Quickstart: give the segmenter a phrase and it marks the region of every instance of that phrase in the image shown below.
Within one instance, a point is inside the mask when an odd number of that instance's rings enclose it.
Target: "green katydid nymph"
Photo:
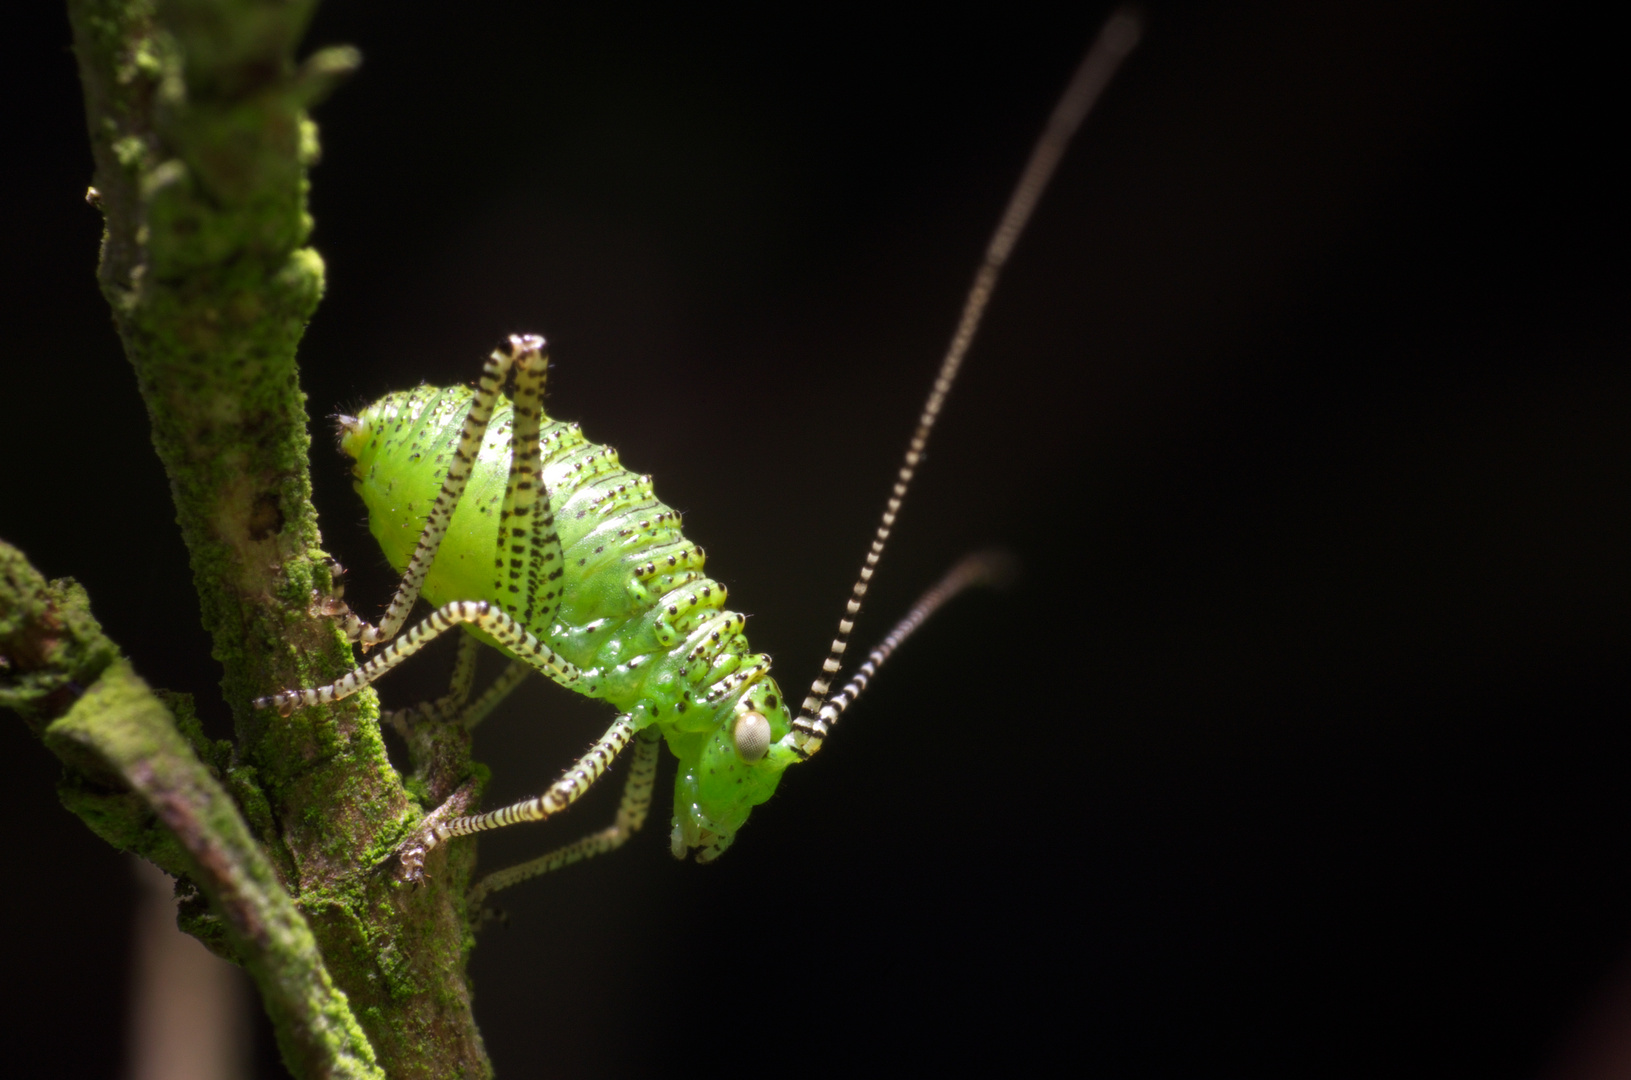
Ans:
[[[649,808],[659,742],[665,742],[678,760],[671,838],[674,855],[710,862],[727,848],[755,806],[772,796],[786,768],[815,756],[838,718],[895,648],[941,605],[962,591],[1002,576],[1007,560],[990,554],[966,558],[921,599],[841,687],[837,686],[851,631],[904,498],[999,274],[1071,137],[1141,32],[1135,16],[1119,12],[1106,23],[1058,102],[991,239],[822,669],[795,713],[772,675],[768,657],[750,650],[741,615],[727,609],[725,588],[704,574],[704,552],[681,533],[679,514],[655,498],[651,477],[624,470],[615,451],[587,440],[578,426],[546,418],[542,403],[549,356],[541,336],[515,335],[490,356],[476,387],[421,388],[387,395],[352,417],[342,417],[341,448],[354,462],[355,485],[367,506],[371,531],[403,579],[379,624],[369,626],[336,598],[322,605],[364,649],[383,644],[379,653],[332,685],[276,693],[254,704],[283,712],[340,699],[369,684],[446,630],[464,628],[450,694],[419,709],[439,722],[471,725],[532,671],[614,707],[618,714],[599,741],[542,795],[488,813],[466,816],[461,801],[434,812],[398,850],[403,880],[419,879],[427,852],[452,838],[554,815],[580,797],[631,744],[634,758],[615,823],[567,847],[480,881],[477,896],[619,846],[642,825]],[[470,691],[477,652],[484,644],[501,650],[512,662],[494,685],[472,701]],[[420,595],[436,606],[430,617],[397,636]]]

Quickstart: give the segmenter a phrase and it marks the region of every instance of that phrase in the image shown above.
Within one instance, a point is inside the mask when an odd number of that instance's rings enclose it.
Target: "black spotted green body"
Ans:
[[[721,851],[753,807],[771,796],[786,766],[799,758],[787,741],[792,719],[764,655],[751,652],[741,615],[726,609],[726,589],[704,573],[705,553],[682,535],[679,514],[656,498],[650,478],[622,468],[615,450],[587,441],[578,426],[544,418],[541,443],[543,478],[561,545],[562,600],[548,624],[525,627],[584,673],[571,688],[611,704],[642,728],[656,725],[680,762],[675,805],[676,845]],[[473,395],[469,388],[424,388],[388,395],[364,410],[342,435],[341,449],[354,459],[355,486],[367,506],[371,530],[393,568],[406,568],[442,483]],[[434,605],[473,600],[498,601],[494,558],[509,461],[513,415],[510,403],[501,399],[421,594]],[[731,738],[731,720],[747,709],[761,713],[770,722],[772,747],[759,761],[742,761]]]

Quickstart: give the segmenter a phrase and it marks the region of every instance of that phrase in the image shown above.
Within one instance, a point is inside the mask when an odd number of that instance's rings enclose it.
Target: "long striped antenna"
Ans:
[[[793,744],[805,757],[817,752],[830,727],[867,682],[861,677],[832,697],[830,688],[840,671],[854,623],[930,435],[977,330],[1000,273],[1077,129],[1142,34],[1141,20],[1133,8],[1122,8],[1113,13],[1096,36],[1050,116],[992,237],[966,299],[960,319],[918,421],[891,494],[827,655],[793,725]],[[959,573],[961,566],[924,598],[873,655],[862,675],[869,677],[891,650],[942,602],[985,577],[977,573]]]

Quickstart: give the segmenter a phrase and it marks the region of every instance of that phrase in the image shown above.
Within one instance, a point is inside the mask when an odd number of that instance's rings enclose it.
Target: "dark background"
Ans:
[[[666,853],[666,807],[627,850],[505,894],[510,925],[485,934],[472,960],[479,1016],[500,1075],[615,1075],[860,1066],[1022,1068],[1053,1060],[1095,1076],[1561,1075],[1625,968],[1631,939],[1631,787],[1627,308],[1622,37],[1575,10],[1482,5],[1150,5],[1147,39],[1076,144],[1012,263],[870,599],[864,645],[964,550],[997,542],[1020,553],[1027,573],[1011,594],[962,600],[902,652],[814,764],[795,770],[716,867],[675,864]],[[325,150],[311,198],[330,288],[302,349],[326,542],[352,571],[351,599],[376,612],[392,587],[326,436],[326,415],[421,381],[466,381],[501,334],[538,329],[555,347],[550,408],[655,477],[795,696],[813,674],[978,255],[1042,118],[1106,8],[1008,4],[935,12],[721,11],[331,2],[308,40],[361,46],[363,71],[317,112]],[[64,15],[48,3],[11,14],[0,256],[0,531],[48,573],[82,579],[105,626],[154,685],[192,690],[223,731],[227,716],[136,389],[92,277],[100,220],[80,199],[92,173]],[[131,880],[122,860],[54,804],[54,764],[15,721],[4,724],[6,1054],[16,1075],[108,1076],[120,1067]],[[481,734],[498,799],[535,792],[606,722],[602,709],[538,683]],[[487,866],[536,853],[610,817],[614,784],[564,821],[482,841]],[[381,687],[399,705],[446,678],[432,659]]]

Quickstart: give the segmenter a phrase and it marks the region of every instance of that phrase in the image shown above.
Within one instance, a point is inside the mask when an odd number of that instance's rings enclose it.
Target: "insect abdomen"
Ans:
[[[703,574],[705,554],[682,536],[679,514],[655,498],[650,478],[623,470],[614,450],[585,440],[577,425],[546,420],[542,442],[543,475],[562,548],[565,592],[551,625],[528,627],[578,667],[599,672],[583,691],[683,731],[711,727],[718,712],[765,671],[764,659],[748,655],[742,616],[725,610],[726,589]],[[440,486],[472,395],[468,388],[424,388],[386,396],[368,408],[342,438],[342,449],[355,459],[356,486],[369,510],[370,527],[392,567],[405,568]],[[506,480],[512,424],[511,404],[503,400],[495,411],[465,492],[421,593],[432,603],[496,598],[494,552]]]

